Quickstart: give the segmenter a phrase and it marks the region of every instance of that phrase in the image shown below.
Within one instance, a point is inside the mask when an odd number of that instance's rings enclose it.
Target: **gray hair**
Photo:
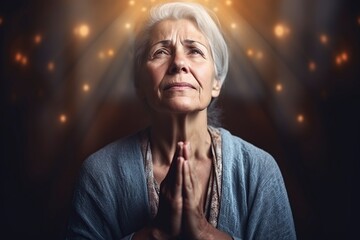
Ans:
[[[163,20],[170,19],[187,19],[193,21],[208,41],[214,62],[216,79],[222,84],[224,82],[228,69],[228,49],[224,38],[219,26],[219,22],[215,14],[205,9],[202,5],[194,3],[175,2],[158,5],[150,10],[150,15],[142,29],[138,34],[135,43],[135,81],[137,81],[137,74],[139,74],[139,69],[143,64],[147,53],[151,31],[156,24]]]

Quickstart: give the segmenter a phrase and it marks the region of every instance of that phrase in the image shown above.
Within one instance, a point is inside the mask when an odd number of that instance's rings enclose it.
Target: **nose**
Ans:
[[[171,63],[168,70],[169,74],[175,74],[183,72],[184,73],[188,73],[189,71],[189,67],[185,57],[183,53],[175,52],[177,53],[174,53]]]

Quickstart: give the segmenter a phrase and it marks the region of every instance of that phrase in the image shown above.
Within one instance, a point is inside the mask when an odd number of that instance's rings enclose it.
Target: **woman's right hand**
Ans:
[[[166,176],[160,186],[159,203],[158,212],[154,220],[151,225],[135,233],[133,237],[134,240],[150,239],[163,240],[174,239],[180,235],[181,231],[182,218],[183,200],[182,194],[183,184],[183,177],[184,153],[183,149],[184,143],[180,141],[177,146],[177,150],[175,154]]]
[[[177,148],[174,158],[171,164],[168,172],[165,178],[160,185],[159,204],[158,212],[154,220],[153,227],[155,227],[157,231],[161,231],[157,234],[164,235],[166,239],[171,239],[176,237],[180,235],[182,219],[183,199],[182,193],[183,189],[183,176],[184,154],[183,150],[184,144],[183,142],[179,142]]]

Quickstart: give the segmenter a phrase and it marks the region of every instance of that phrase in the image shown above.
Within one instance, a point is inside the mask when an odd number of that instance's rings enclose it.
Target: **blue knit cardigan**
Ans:
[[[139,134],[135,134],[110,144],[90,156],[84,163],[81,170],[78,183],[75,190],[71,214],[68,226],[67,239],[102,239],[107,240],[114,239],[118,240],[132,239],[133,234],[147,224],[150,219],[150,212],[143,158],[140,147]],[[231,235],[235,240],[242,239],[296,239],[294,224],[292,214],[282,176],[276,162],[268,153],[233,135],[224,129],[220,128],[222,140],[222,158],[223,162],[222,185],[220,204],[220,210],[217,228]]]

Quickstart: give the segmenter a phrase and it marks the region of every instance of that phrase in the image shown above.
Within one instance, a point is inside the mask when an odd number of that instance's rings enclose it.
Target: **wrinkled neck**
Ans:
[[[155,116],[153,122],[150,133],[150,139],[154,163],[163,164],[170,164],[173,159],[176,149],[177,143],[180,141],[185,142],[185,141],[190,143],[194,159],[201,159],[209,156],[211,141],[207,126],[207,112],[205,110],[193,114],[189,113],[183,114]]]

